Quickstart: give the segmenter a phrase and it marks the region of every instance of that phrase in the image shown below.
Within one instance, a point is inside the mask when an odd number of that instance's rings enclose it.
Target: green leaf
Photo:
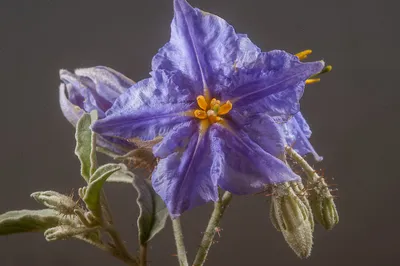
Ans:
[[[134,174],[127,171],[118,171],[113,174],[107,179],[107,182],[119,183],[123,183],[132,184],[133,180],[133,177],[132,177]]]
[[[137,203],[140,209],[140,213],[137,222],[139,233],[139,240],[140,244],[144,244],[150,240],[165,227],[166,220],[168,216],[168,211],[164,202],[163,201],[154,190],[149,180],[138,177],[132,174],[133,180],[133,185],[138,192]]]
[[[103,185],[108,178],[113,174],[119,170],[127,168],[122,164],[107,164],[98,168],[90,178],[83,199],[86,204],[87,208],[97,217],[101,217],[100,196]]]
[[[17,233],[30,232],[41,232],[53,227],[58,226],[60,223],[61,218],[56,211],[49,209],[43,209],[41,210],[26,210],[10,211],[0,215],[0,235],[5,235]]]
[[[88,181],[90,177],[95,171],[97,166],[96,151],[96,138],[95,134],[91,131],[90,126],[93,122],[97,120],[97,113],[98,112],[94,111],[89,114],[85,114],[81,117],[76,126],[76,132],[75,136],[76,140],[76,146],[75,153],[79,159],[81,163],[81,174],[84,179]]]

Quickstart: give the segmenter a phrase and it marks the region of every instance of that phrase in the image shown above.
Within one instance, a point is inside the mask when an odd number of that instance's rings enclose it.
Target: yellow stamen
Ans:
[[[207,96],[199,95],[197,98],[197,103],[201,109],[198,109],[189,111],[191,115],[199,119],[203,122],[206,120],[209,125],[215,123],[225,121],[220,116],[227,114],[232,108],[232,104],[230,100],[221,105],[221,101],[214,98],[210,100],[210,96],[208,99]]]
[[[298,60],[303,60],[307,58],[309,54],[310,55],[312,52],[312,50],[305,50],[301,52],[300,52],[294,55],[296,56],[300,59]]]
[[[201,119],[205,119],[207,118],[207,114],[204,110],[200,110],[198,109],[194,111],[194,116],[197,118]]]
[[[201,95],[197,97],[197,102],[199,107],[205,111],[206,110],[207,110],[208,105],[206,100],[204,96]]]
[[[212,123],[214,123],[222,121],[222,118],[218,116],[208,116],[209,121]]]
[[[218,111],[218,115],[223,115],[228,113],[232,108],[232,103],[229,101],[226,102],[226,103],[221,106],[220,107]]]
[[[211,109],[214,109],[215,105],[220,105],[220,101],[215,99],[214,97],[211,101],[210,105]]]
[[[331,72],[332,70],[332,66],[331,65],[327,65],[323,70],[322,68],[321,74]]]
[[[307,79],[305,83],[306,84],[311,84],[315,83],[320,82],[320,78],[315,78],[311,79]]]
[[[319,74],[322,74],[330,72],[332,70],[332,66],[330,65],[326,66]]]

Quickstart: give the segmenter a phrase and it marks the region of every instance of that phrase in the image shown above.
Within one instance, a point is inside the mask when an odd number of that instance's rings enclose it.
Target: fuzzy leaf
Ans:
[[[137,222],[139,233],[139,241],[142,245],[150,240],[158,233],[164,228],[168,215],[168,211],[164,202],[153,189],[149,180],[138,177],[132,174],[133,180],[133,185],[138,192],[137,204],[138,204],[140,209],[140,213]]]
[[[119,170],[127,168],[121,164],[107,164],[98,168],[90,178],[89,183],[85,191],[85,195],[84,195],[83,199],[86,204],[87,208],[97,217],[101,216],[100,200],[100,196],[103,185],[110,176]]]
[[[132,184],[133,180],[133,174],[131,173],[128,174],[127,171],[118,171],[113,174],[107,179],[107,182],[122,183]]]
[[[42,232],[48,229],[59,225],[61,219],[56,211],[49,209],[43,209],[41,210],[25,210],[11,211],[4,213],[0,215],[0,235],[5,235],[18,233],[29,232]]]
[[[90,126],[93,122],[97,120],[97,113],[94,111],[89,114],[85,114],[81,117],[76,126],[76,134],[75,132],[76,144],[75,153],[79,159],[81,163],[81,175],[87,182],[96,169],[97,160],[96,157],[96,147],[95,149],[96,139],[95,134],[91,131]]]

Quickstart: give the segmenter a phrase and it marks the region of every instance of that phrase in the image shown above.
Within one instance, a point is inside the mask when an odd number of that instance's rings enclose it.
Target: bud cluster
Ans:
[[[45,231],[46,240],[50,241],[64,239],[75,236],[85,234],[94,230],[97,229],[98,223],[92,215],[82,207],[79,205],[78,201],[75,201],[72,196],[68,196],[54,191],[45,191],[41,192],[37,192],[30,194],[35,200],[49,208],[59,212],[63,217],[60,221],[60,224]]]
[[[303,157],[298,154],[294,149],[286,146],[286,152],[295,163],[300,167],[306,176],[307,188],[306,190],[302,182],[289,182],[276,185],[272,187],[272,198],[270,212],[270,217],[272,222],[276,229],[282,233],[286,241],[299,257],[304,258],[309,257],[313,243],[312,236],[314,228],[314,220],[328,230],[332,229],[339,221],[338,214],[331,191],[328,186],[323,177],[318,174],[306,161]]]

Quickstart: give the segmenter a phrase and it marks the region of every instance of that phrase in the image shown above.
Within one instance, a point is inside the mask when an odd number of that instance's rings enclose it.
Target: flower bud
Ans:
[[[304,204],[302,200],[295,192],[290,183],[283,183],[278,185],[273,189],[273,193],[271,205],[271,221],[275,226],[283,235],[286,241],[296,254],[301,258],[306,258],[310,255],[313,243],[312,231],[313,232],[311,219],[310,209]]]
[[[91,232],[92,230],[85,227],[80,227],[76,228],[71,226],[65,225],[61,225],[46,230],[44,233],[45,238],[47,241],[62,240],[67,239],[74,236],[84,234],[88,232]]]
[[[308,210],[308,212],[307,212],[309,216],[308,218],[310,222],[312,229],[313,232],[314,230],[314,219],[312,210],[308,197],[309,196],[308,193],[301,182],[291,182],[290,184],[292,188],[304,205]]]
[[[334,200],[327,185],[322,177],[320,177],[315,186],[310,192],[310,199],[311,205],[315,219],[319,223],[326,229],[330,230],[339,222],[339,218],[337,210],[335,205]]]
[[[317,172],[310,166],[304,158],[293,149],[290,147],[286,147],[286,152],[295,162],[301,166],[307,177],[309,186],[312,188],[309,193],[309,199],[311,208],[314,215],[315,220],[322,225],[325,229],[330,230],[339,222],[339,218],[337,210],[334,201],[333,197],[330,192],[330,190],[323,177],[319,176]]]
[[[74,210],[76,209],[80,209],[78,203],[73,200],[72,197],[67,196],[54,191],[45,191],[43,192],[36,192],[31,194],[31,195],[35,200],[49,208],[53,209],[64,215],[75,215]]]

